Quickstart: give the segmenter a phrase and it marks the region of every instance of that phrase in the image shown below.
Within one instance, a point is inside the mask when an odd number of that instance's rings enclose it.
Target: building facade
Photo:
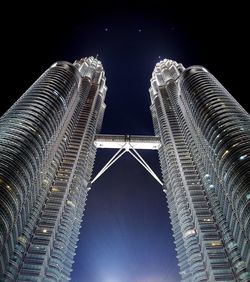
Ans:
[[[203,281],[250,281],[250,116],[211,74],[204,67],[196,66],[185,69],[182,65],[170,60],[163,60],[157,64],[152,75],[150,91],[152,116],[156,137],[146,136],[95,135],[100,132],[105,106],[104,100],[107,89],[103,67],[97,59],[90,57],[72,63],[60,62],[53,64],[0,119],[0,252],[0,281],[69,281],[85,203],[90,184],[93,165],[97,148],[115,148],[119,150],[101,171],[100,175],[115,161],[126,152],[130,152],[134,158],[144,166],[162,186],[161,181],[138,153],[136,149],[158,149],[164,184],[163,188],[167,198],[182,282]]]
[[[1,254],[0,263],[1,281],[68,281],[70,274],[81,222],[88,190],[96,149],[93,144],[95,135],[101,127],[105,106],[104,102],[106,91],[105,76],[101,63],[91,56],[72,63],[60,62],[53,64],[2,117],[0,121],[0,184],[1,188],[0,199],[0,248]]]
[[[203,67],[195,66],[185,69],[182,65],[170,60],[163,60],[157,64],[152,75],[150,92],[151,100],[151,109],[156,136],[160,136],[162,146],[159,149],[159,154],[166,195],[170,213],[182,281],[250,281],[250,137],[250,118],[248,114],[214,77]]]

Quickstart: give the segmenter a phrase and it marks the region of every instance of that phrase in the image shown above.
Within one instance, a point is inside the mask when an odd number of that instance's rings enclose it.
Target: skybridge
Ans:
[[[118,149],[116,153],[112,157],[92,180],[91,183],[93,183],[113,164],[123,155],[127,152],[131,154],[155,179],[161,186],[163,183],[147,163],[139,153],[138,150],[158,150],[161,145],[159,137],[155,136],[133,135],[115,135],[97,134],[94,143],[97,149]]]

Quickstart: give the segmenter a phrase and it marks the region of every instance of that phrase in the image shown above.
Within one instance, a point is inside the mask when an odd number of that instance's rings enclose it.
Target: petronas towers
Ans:
[[[156,178],[152,170],[145,164],[131,144],[132,140],[141,149],[158,149],[163,179],[162,187],[167,199],[182,281],[250,281],[250,116],[214,77],[204,68],[200,66],[186,68],[174,61],[164,60],[158,63],[153,71],[150,90],[152,118],[156,137],[151,136],[124,138],[99,135],[101,128],[105,107],[104,101],[107,88],[105,84],[105,75],[101,62],[92,57],[76,60],[74,64],[66,62],[58,62],[51,66],[21,97],[0,119],[0,265],[1,281],[69,281],[86,199],[92,180],[92,170],[96,152],[108,139],[108,146],[129,151],[142,162],[145,168]]]

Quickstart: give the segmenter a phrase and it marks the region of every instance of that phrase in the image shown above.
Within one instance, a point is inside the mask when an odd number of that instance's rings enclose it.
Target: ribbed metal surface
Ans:
[[[222,195],[221,203],[222,207],[226,212],[226,216],[235,238],[238,243],[241,250],[241,254],[246,261],[249,269],[250,267],[250,251],[246,252],[246,249],[250,250],[250,200],[249,202],[250,192],[249,184],[250,182],[250,117],[246,112],[223,87],[213,76],[203,69],[194,67],[186,70],[182,75],[180,79],[180,85],[184,98],[188,105],[194,121],[197,125],[204,137],[209,147],[210,156],[212,160],[221,183],[225,188],[225,195]],[[228,211],[228,206],[232,208],[232,212]],[[228,197],[228,201],[223,199]]]
[[[250,248],[248,238],[249,234],[250,198],[248,181],[249,173],[249,116],[233,98],[205,68],[198,66],[194,66],[185,70],[182,66],[170,60],[164,60],[156,65],[151,82],[150,94],[152,103],[151,107],[154,126],[156,134],[160,136],[162,145],[159,151],[162,170],[173,229],[180,268],[180,272],[183,281],[246,281],[250,280],[249,265]]]
[[[55,134],[71,100],[77,88],[77,84],[80,76],[76,76],[73,66],[62,64],[57,64],[46,72],[11,108],[0,120],[0,184],[1,188],[0,201],[0,248],[3,252],[3,247],[6,240],[10,235],[15,240],[20,231],[18,221],[22,220],[22,225],[25,224],[29,212],[33,206],[40,189],[42,177],[41,174],[45,165],[50,146],[50,142]],[[10,248],[6,246],[4,252],[5,257],[4,260],[8,259]],[[17,224],[16,229],[12,227]],[[23,212],[22,219],[20,217]]]
[[[83,212],[96,150],[93,143],[96,131],[100,130],[105,106],[104,102],[106,90],[104,73],[100,62],[91,57],[82,59],[73,65],[66,62],[58,62],[45,72],[41,77],[12,107],[2,118],[0,122],[0,143],[3,149],[1,154],[2,162],[0,166],[1,184],[7,192],[0,197],[3,204],[0,209],[2,244],[7,239],[1,259],[2,274],[7,264],[9,264],[3,277],[9,281],[68,281],[71,270]],[[11,228],[17,221],[16,230]]]

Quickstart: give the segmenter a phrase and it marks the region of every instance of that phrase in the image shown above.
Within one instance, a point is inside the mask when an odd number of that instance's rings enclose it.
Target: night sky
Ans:
[[[70,2],[57,8],[45,3],[27,7],[22,3],[19,8],[12,3],[1,12],[7,16],[7,20],[1,19],[2,70],[4,73],[1,77],[1,113],[7,110],[16,100],[50,65],[59,60],[73,61],[82,57],[99,55],[106,73],[108,89],[106,99],[107,108],[101,133],[112,134],[131,134],[154,135],[149,107],[150,101],[148,92],[152,72],[156,63],[164,58],[176,60],[186,66],[198,64],[207,68],[249,112],[250,108],[248,101],[248,78],[247,63],[248,57],[246,7],[226,4],[223,8],[211,2],[205,2],[198,5],[165,2],[153,1],[149,5],[142,2],[134,4],[123,1],[118,5],[106,2],[100,5],[91,1],[81,4]],[[99,179],[93,185],[88,197],[72,277],[72,282],[175,282],[180,280],[165,195],[160,186],[129,154],[125,154]],[[115,152],[111,150],[97,152],[94,176]],[[153,151],[140,152],[161,179],[157,153]]]

